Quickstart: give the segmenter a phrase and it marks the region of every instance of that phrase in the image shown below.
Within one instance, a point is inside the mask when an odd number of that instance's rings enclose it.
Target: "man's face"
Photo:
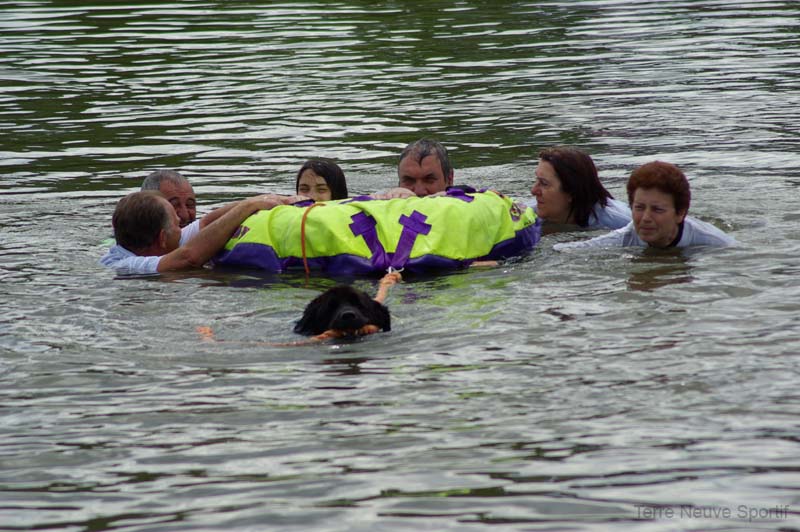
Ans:
[[[188,182],[184,182],[178,185],[168,181],[162,181],[159,190],[162,193],[172,206],[180,219],[180,227],[184,227],[194,221],[196,217],[196,198],[192,187]]]
[[[180,244],[181,233],[180,220],[174,208],[163,198],[161,200],[170,217],[171,224],[169,229],[166,233],[166,240],[164,254],[171,252],[178,248]]]
[[[429,155],[425,157],[418,163],[416,158],[412,153],[401,161],[398,167],[399,181],[398,186],[410,190],[416,195],[421,197],[445,191],[448,186],[452,185],[452,175],[444,176],[440,162],[436,155]]]

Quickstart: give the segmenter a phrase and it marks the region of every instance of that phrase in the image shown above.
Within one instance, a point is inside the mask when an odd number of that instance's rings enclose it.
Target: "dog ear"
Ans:
[[[295,325],[293,331],[298,334],[308,335],[312,334],[310,329],[311,325],[310,313],[307,307],[299,321]]]
[[[327,322],[324,318],[324,313],[328,306],[326,300],[327,298],[327,292],[318,296],[307,305],[300,320],[296,324],[294,328],[294,332],[299,334],[308,335],[320,334],[325,331],[325,326]]]
[[[371,323],[380,327],[384,331],[391,331],[391,320],[390,313],[387,307],[376,301],[372,300],[372,305],[370,311]]]

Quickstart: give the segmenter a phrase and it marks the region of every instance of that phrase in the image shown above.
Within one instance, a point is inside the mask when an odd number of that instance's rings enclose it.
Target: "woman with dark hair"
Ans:
[[[306,161],[298,172],[296,180],[296,193],[320,201],[346,199],[348,194],[345,176],[342,170],[333,160],[325,158],[314,158]]]
[[[612,195],[601,184],[594,162],[589,155],[575,148],[563,146],[542,149],[539,154],[539,162],[535,172],[536,179],[530,192],[536,199],[535,211],[547,223],[574,225],[584,228],[594,229],[601,228],[615,229],[626,226],[631,220],[630,210],[624,203],[613,199]]]
[[[712,225],[687,215],[691,198],[689,183],[684,173],[676,165],[658,161],[654,161],[641,166],[632,172],[627,185],[627,192],[633,215],[631,224],[602,236],[586,241],[554,245],[555,250],[589,247],[642,246],[657,248],[685,247],[695,245],[728,246],[736,243],[734,239]]]

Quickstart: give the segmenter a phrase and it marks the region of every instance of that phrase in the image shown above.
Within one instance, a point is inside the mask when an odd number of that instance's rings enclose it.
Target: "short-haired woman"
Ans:
[[[589,247],[633,246],[645,246],[655,248],[687,247],[700,245],[721,246],[734,245],[736,241],[714,226],[687,215],[691,197],[688,180],[682,171],[675,165],[659,161],[655,161],[643,165],[632,172],[627,185],[627,193],[632,212],[632,222],[626,226],[610,233],[585,241],[554,245],[555,250]]]

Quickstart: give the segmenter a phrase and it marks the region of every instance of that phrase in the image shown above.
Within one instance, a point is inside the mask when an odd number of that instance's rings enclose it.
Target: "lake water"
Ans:
[[[800,212],[800,3],[792,1],[662,0],[433,1],[133,2],[58,0],[0,1],[0,530],[141,531],[214,530],[800,530]],[[338,280],[211,270],[151,279],[119,279],[96,264],[106,247],[113,205],[155,168],[177,168],[193,182],[203,213],[219,203],[264,191],[292,192],[295,171],[307,156],[335,156],[346,172],[351,193],[368,193],[394,184],[397,155],[406,143],[425,135],[449,146],[458,181],[527,198],[539,148],[564,142],[590,151],[610,192],[622,199],[629,171],[654,158],[676,163],[688,173],[693,193],[692,214],[725,229],[742,244],[736,248],[653,254],[631,249],[558,254],[552,244],[587,236],[584,232],[546,235],[531,256],[503,267],[406,280],[389,294],[394,329],[355,342],[299,347],[272,347],[253,343],[296,341],[291,328],[309,299]],[[212,326],[222,343],[202,342],[197,327]],[[375,292],[375,279],[353,279],[355,286]]]

